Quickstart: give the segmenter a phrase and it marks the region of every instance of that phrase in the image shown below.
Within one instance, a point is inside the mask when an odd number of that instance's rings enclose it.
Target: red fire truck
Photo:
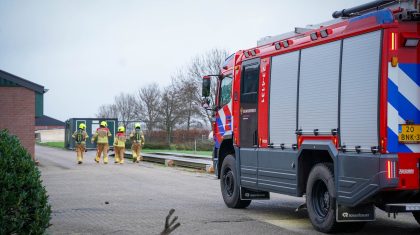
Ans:
[[[415,0],[387,1],[381,0],[334,12],[332,21],[303,28],[297,28],[292,32],[277,36],[262,38],[256,47],[239,51],[227,58],[219,75],[211,75],[203,77],[203,96],[206,104],[210,93],[211,76],[217,76],[216,106],[211,108],[214,114],[213,128],[215,145],[213,155],[215,172],[220,179],[222,195],[227,206],[231,208],[245,208],[255,199],[269,199],[270,192],[305,197],[308,214],[315,229],[324,232],[333,232],[343,228],[359,229],[368,221],[374,220],[376,207],[395,215],[401,212],[411,212],[420,224],[420,44],[420,2]]]

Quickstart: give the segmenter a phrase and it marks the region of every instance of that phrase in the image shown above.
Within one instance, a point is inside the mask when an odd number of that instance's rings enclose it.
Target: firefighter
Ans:
[[[119,128],[118,126],[118,131],[116,135],[115,134],[114,143],[115,161],[115,163],[123,164],[124,163],[125,149],[126,136],[125,135],[125,130],[124,126],[120,126]]]
[[[79,129],[74,132],[72,136],[72,137],[75,141],[76,145],[77,159],[78,164],[82,164],[83,160],[83,155],[86,150],[86,141],[89,137],[86,131],[86,126],[83,122],[79,125]]]
[[[134,162],[138,163],[141,159],[142,158],[141,153],[142,146],[143,146],[145,141],[144,138],[143,132],[142,132],[140,123],[135,123],[135,128],[130,134],[130,139],[132,143],[132,148],[131,146],[132,151],[133,161]]]
[[[108,138],[112,135],[110,131],[107,127],[107,122],[103,120],[100,124],[100,126],[96,131],[92,139],[92,143],[95,142],[97,143],[97,151],[95,160],[98,164],[100,160],[100,157],[103,153],[103,160],[104,164],[108,164],[108,156],[109,142]]]

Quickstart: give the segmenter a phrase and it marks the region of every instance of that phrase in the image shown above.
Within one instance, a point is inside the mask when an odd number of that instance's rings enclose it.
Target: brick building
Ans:
[[[0,130],[8,129],[10,133],[17,136],[20,140],[22,144],[31,154],[34,159],[35,145],[35,118],[43,116],[43,95],[46,91],[43,86],[29,81],[4,71],[0,70]]]

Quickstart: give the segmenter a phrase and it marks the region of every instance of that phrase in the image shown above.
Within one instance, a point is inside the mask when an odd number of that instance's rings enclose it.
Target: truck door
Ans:
[[[258,92],[259,70],[259,60],[253,60],[243,66],[243,70],[241,83],[240,114],[240,139],[241,147],[257,147],[258,131],[257,109],[258,107]]]
[[[257,170],[258,124],[257,114],[258,104],[258,93],[259,75],[260,59],[255,59],[247,61],[243,62],[240,97],[240,163],[241,185],[245,186],[256,187],[257,183]]]

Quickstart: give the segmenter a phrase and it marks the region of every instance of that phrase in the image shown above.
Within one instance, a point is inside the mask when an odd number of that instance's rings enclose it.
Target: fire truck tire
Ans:
[[[222,164],[221,172],[220,183],[223,199],[228,208],[245,208],[251,204],[251,200],[240,200],[240,193],[239,184],[236,177],[236,166],[235,162],[236,162],[235,158],[231,155],[227,155],[224,160]]]
[[[420,212],[416,211],[418,212],[412,212],[413,215],[418,224],[420,224]]]
[[[339,228],[339,223],[336,222],[336,196],[334,181],[333,168],[332,164],[328,163],[321,163],[314,166],[311,171],[309,175],[306,190],[306,198],[307,208],[310,220],[314,228],[320,232],[329,233],[337,232]]]

